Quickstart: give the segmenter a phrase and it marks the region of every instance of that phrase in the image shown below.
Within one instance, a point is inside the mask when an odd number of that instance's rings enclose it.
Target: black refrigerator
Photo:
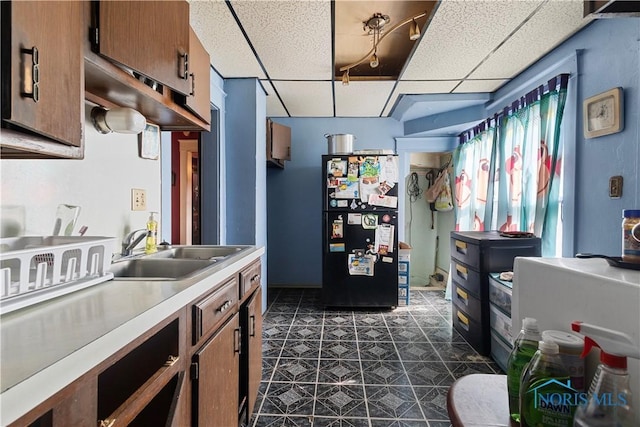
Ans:
[[[397,235],[398,183],[398,156],[383,154],[322,155],[323,185],[323,208],[322,297],[325,307],[384,307],[395,308],[398,303],[398,239]]]

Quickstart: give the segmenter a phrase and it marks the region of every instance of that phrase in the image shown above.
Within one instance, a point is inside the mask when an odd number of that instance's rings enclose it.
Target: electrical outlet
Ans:
[[[621,176],[611,176],[609,182],[609,194],[610,198],[620,198],[622,194],[623,181],[623,177]]]
[[[147,209],[146,204],[146,190],[142,189],[137,189],[133,188],[131,191],[131,210],[136,211],[144,211]]]

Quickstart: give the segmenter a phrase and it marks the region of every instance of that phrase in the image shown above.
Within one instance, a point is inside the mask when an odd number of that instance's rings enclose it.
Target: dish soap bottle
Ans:
[[[157,232],[158,224],[154,217],[157,212],[150,212],[150,216],[149,216],[147,224],[146,223],[147,232],[145,248],[145,254],[151,254],[157,252]]]
[[[525,318],[522,322],[522,329],[514,341],[514,346],[507,361],[507,381],[509,401],[509,409],[511,417],[515,422],[520,422],[520,412],[519,408],[520,402],[520,380],[525,367],[531,360],[535,353],[538,347],[538,343],[541,339],[536,319],[532,318]]]
[[[574,425],[578,427],[595,426],[607,426],[626,427],[635,425],[631,391],[629,385],[629,375],[627,369],[627,357],[640,359],[640,348],[629,336],[620,332],[580,322],[572,322],[572,330],[585,335],[585,347],[581,357],[585,357],[593,346],[600,348],[600,363],[597,368],[589,389],[586,401],[579,406],[575,414]]]
[[[573,416],[575,412],[575,407],[571,399],[565,399],[564,396],[575,394],[576,390],[572,388],[568,370],[564,366],[559,354],[559,346],[554,342],[544,339],[538,343],[538,349],[523,373],[520,386],[520,422],[522,427],[571,427],[573,423]]]

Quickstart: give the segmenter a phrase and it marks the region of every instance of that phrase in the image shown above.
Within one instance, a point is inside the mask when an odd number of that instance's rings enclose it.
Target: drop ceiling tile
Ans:
[[[493,49],[507,38],[509,34],[541,4],[541,0],[527,0],[517,1],[469,0],[467,1],[442,1],[414,53],[402,77],[403,80],[430,80],[461,79],[467,76]]]
[[[269,117],[288,117],[287,111],[285,109],[282,103],[278,97],[271,83],[267,80],[261,80],[261,83],[267,94],[266,101],[266,115]]]
[[[394,86],[395,81],[351,81],[349,85],[345,86],[340,82],[335,82],[336,114],[337,117],[379,117]]]
[[[325,80],[332,79],[331,2],[327,1],[236,1],[230,2],[251,41],[270,78],[278,80]]]
[[[466,80],[461,83],[452,93],[474,93],[493,92],[506,83],[509,79],[496,79],[494,80]]]
[[[224,1],[190,1],[190,24],[210,56],[210,62],[224,78],[247,77],[265,78],[266,77]]]
[[[399,81],[383,113],[383,116],[388,116],[400,95],[407,94],[435,94],[450,93],[460,82],[457,80],[443,80],[441,81]]]
[[[273,85],[280,95],[287,109],[292,117],[333,117],[333,106],[332,81],[273,81]]]
[[[576,0],[567,0],[558,2],[548,2],[518,31],[471,74],[470,78],[476,79],[499,78],[507,78],[515,76],[552,49],[589,21],[583,18],[583,2]]]

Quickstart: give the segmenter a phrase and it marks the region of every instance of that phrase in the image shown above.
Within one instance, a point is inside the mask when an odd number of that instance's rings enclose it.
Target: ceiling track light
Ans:
[[[371,50],[359,60],[351,64],[339,68],[339,71],[343,72],[342,81],[343,85],[349,85],[349,76],[348,71],[353,68],[361,64],[369,59],[369,65],[373,68],[379,67],[379,58],[377,55],[377,45],[388,35],[407,24],[411,23],[409,31],[409,39],[414,41],[420,38],[420,28],[415,20],[427,16],[428,12],[422,12],[399,23],[381,35],[384,26],[391,21],[388,15],[384,15],[377,13],[363,23],[365,32],[369,28],[369,33],[373,35],[373,46]]]
[[[348,70],[344,71],[342,78],[342,85],[347,86],[349,85],[349,70],[347,69]]]
[[[410,26],[409,37],[410,40],[414,41],[419,39],[421,34],[420,29],[414,18]]]
[[[376,53],[374,52],[371,57],[370,60],[369,64],[371,68],[375,68],[378,67],[379,63],[379,59]]]

